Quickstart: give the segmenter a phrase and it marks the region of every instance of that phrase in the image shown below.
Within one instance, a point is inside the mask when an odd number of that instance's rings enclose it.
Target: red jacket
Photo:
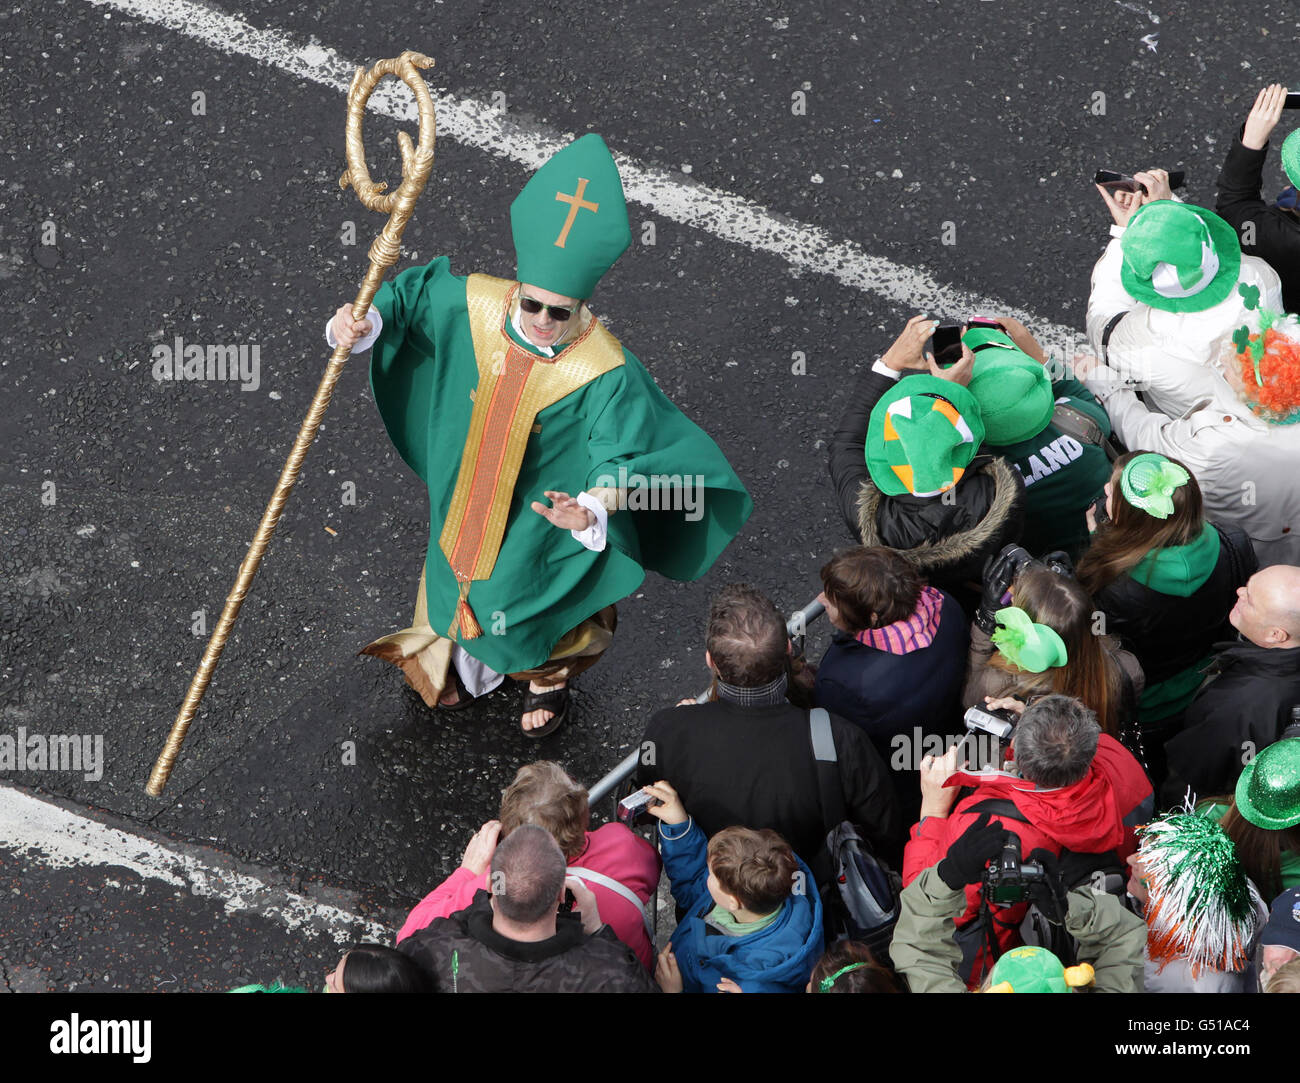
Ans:
[[[657,890],[661,865],[658,853],[652,845],[620,823],[610,823],[586,834],[586,845],[583,851],[568,863],[571,868],[588,868],[620,882],[644,902],[648,902]],[[413,909],[397,936],[398,943],[438,919],[468,908],[478,890],[487,890],[487,873],[477,877],[462,866],[457,869]],[[654,964],[654,950],[640,909],[616,892],[596,882],[587,882],[595,897],[601,918],[621,941],[633,949],[644,966],[650,970]]]
[[[991,798],[1010,799],[1029,822],[994,816],[1006,829],[1019,835],[1024,860],[1038,847],[1056,853],[1064,849],[1085,853],[1101,853],[1115,849],[1121,862],[1136,849],[1135,828],[1151,814],[1153,788],[1135,757],[1115,739],[1103,733],[1088,773],[1076,784],[1056,789],[1039,789],[1031,782],[1006,773],[954,774],[945,785],[975,787],[975,792],[959,801],[947,817],[930,816],[913,826],[904,854],[903,880],[906,885],[945,856],[949,846],[981,815],[972,808]],[[996,925],[1000,946],[1005,950],[1020,943],[1017,927],[1026,907],[1021,904],[998,911]],[[979,916],[980,884],[967,885],[967,908],[956,924],[961,928]],[[979,960],[971,977],[975,979],[980,970]]]

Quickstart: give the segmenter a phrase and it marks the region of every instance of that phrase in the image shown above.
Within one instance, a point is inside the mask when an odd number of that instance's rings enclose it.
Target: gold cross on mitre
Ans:
[[[559,201],[569,203],[569,211],[560,234],[554,243],[558,247],[565,248],[567,236],[579,210],[586,209],[594,212],[598,211],[599,203],[585,201],[583,197],[588,183],[588,178],[579,178],[576,191],[573,195],[566,195],[557,191],[555,198]]]

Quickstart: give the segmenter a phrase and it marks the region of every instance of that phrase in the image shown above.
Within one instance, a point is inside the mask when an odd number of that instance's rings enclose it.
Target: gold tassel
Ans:
[[[482,630],[467,600],[463,598],[458,603],[458,617],[462,639],[473,639],[482,636]]]
[[[459,625],[459,638],[465,640],[477,638],[482,636],[482,630],[468,602],[467,596],[471,583],[461,579],[458,584],[459,590],[459,598],[455,611],[455,617],[448,635],[452,637],[457,635],[457,628]]]

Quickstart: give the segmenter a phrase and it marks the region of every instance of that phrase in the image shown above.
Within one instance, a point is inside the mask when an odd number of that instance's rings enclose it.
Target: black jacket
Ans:
[[[1262,258],[1274,268],[1281,280],[1285,307],[1288,312],[1300,312],[1300,218],[1264,202],[1261,196],[1263,165],[1268,152],[1268,145],[1259,151],[1244,148],[1239,135],[1234,137],[1221,171],[1216,181],[1217,191],[1215,211],[1241,233],[1247,221],[1254,224],[1254,245],[1242,243],[1243,252]]]
[[[560,993],[654,992],[657,988],[631,949],[619,941],[608,926],[603,926],[590,936],[584,934],[577,914],[558,914],[556,936],[543,941],[526,943],[508,939],[493,929],[489,892],[480,889],[468,908],[438,919],[399,943],[397,947],[432,975],[438,992],[537,992]]]
[[[1124,646],[1138,658],[1145,676],[1147,689],[1179,674],[1204,658],[1218,641],[1226,638],[1232,630],[1226,619],[1236,601],[1236,591],[1259,566],[1249,538],[1239,528],[1216,526],[1222,540],[1217,563],[1210,575],[1194,592],[1185,597],[1163,593],[1136,581],[1129,573],[1121,576],[1096,594],[1094,601],[1106,617],[1105,633],[1119,636]]]
[[[864,730],[888,767],[905,823],[915,822],[920,809],[919,760],[910,750],[963,731],[961,694],[966,672],[969,638],[965,616],[954,596],[945,593],[935,640],[928,646],[899,656],[870,646],[837,629],[818,667],[814,692],[816,703]]]
[[[895,548],[918,568],[931,584],[956,595],[965,605],[971,600],[966,584],[980,582],[986,558],[997,554],[1006,544],[1020,540],[1024,520],[1025,486],[1019,472],[1003,458],[978,454],[954,489],[940,497],[890,496],[883,494],[871,480],[865,461],[865,440],[872,408],[896,382],[869,369],[849,394],[847,406],[831,441],[828,464],[844,520],[852,535],[864,545]]]
[[[1202,688],[1186,710],[1184,731],[1166,744],[1170,778],[1165,795],[1179,801],[1189,785],[1199,798],[1231,793],[1250,752],[1259,752],[1277,740],[1290,719],[1291,708],[1300,704],[1300,649],[1268,649],[1247,641],[1217,643],[1218,653],[1206,672],[1214,678]]]
[[[648,721],[636,780],[642,785],[663,779],[675,787],[685,807],[707,836],[733,825],[778,831],[805,862],[815,866],[832,824],[824,823],[807,711],[787,703],[762,707],[743,707],[722,700],[661,710]],[[893,863],[901,858],[903,830],[887,768],[864,731],[832,714],[831,727],[836,746],[847,814],[882,856]]]

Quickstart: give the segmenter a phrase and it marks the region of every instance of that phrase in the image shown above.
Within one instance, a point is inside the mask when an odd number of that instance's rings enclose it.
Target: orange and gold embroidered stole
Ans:
[[[467,600],[471,581],[489,578],[499,555],[512,495],[536,415],[595,378],[625,363],[620,342],[593,318],[581,336],[553,359],[541,357],[516,344],[504,329],[518,283],[482,275],[470,275],[467,282],[468,313],[478,373],[472,415],[456,483],[439,543],[459,583],[459,600],[447,637],[469,639],[483,634]]]

